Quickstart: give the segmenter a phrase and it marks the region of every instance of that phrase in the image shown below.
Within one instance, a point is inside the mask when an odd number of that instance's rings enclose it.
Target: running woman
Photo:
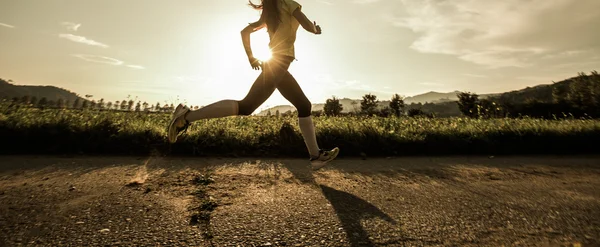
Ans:
[[[197,110],[192,111],[185,105],[179,104],[173,113],[172,119],[168,128],[168,138],[171,143],[175,143],[179,134],[186,129],[192,122],[204,119],[219,118],[238,115],[249,116],[272,95],[276,88],[297,109],[299,126],[310,157],[310,162],[313,170],[320,169],[336,158],[339,152],[337,147],[329,151],[320,149],[317,144],[313,121],[311,115],[311,103],[305,95],[295,79],[288,71],[289,66],[295,58],[295,51],[294,46],[297,30],[300,25],[307,31],[317,35],[321,34],[320,26],[309,20],[301,10],[302,6],[294,0],[262,0],[258,6],[250,1],[249,5],[258,10],[262,10],[259,20],[250,24],[241,31],[241,37],[251,68],[257,70],[262,69],[261,73],[255,81],[244,99],[240,100],[225,100],[219,101]],[[250,44],[250,34],[263,28],[267,28],[270,40],[269,45],[272,55],[268,61],[261,61],[253,56]]]

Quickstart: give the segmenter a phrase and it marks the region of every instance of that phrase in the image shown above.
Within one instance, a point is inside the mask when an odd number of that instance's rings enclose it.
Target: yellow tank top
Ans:
[[[275,33],[269,32],[270,41],[269,46],[271,50],[273,56],[279,56],[283,55],[286,56],[295,57],[294,42],[295,44],[297,30],[299,26],[299,23],[293,15],[293,13],[296,9],[301,8],[300,4],[293,0],[279,0],[278,4],[280,13],[280,21],[281,21],[277,30]]]

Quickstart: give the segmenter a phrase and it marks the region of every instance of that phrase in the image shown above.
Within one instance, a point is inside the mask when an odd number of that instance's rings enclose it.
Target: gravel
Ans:
[[[305,160],[165,158],[157,157],[63,157],[3,156],[0,160],[0,246],[227,246],[575,246],[600,246],[600,157],[462,157],[362,159],[340,159],[331,166],[317,172],[310,172]],[[193,214],[200,221],[196,224],[190,224]]]

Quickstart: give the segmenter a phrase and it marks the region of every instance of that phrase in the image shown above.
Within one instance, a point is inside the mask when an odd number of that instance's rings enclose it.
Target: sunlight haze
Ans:
[[[321,103],[333,95],[342,98],[358,98],[367,93],[373,93],[380,99],[389,99],[395,93],[407,96],[433,91],[446,92],[457,90],[484,93],[503,92],[541,84],[547,84],[600,68],[600,0],[530,0],[480,1],[460,0],[447,1],[431,0],[298,0],[308,18],[322,27],[323,35],[313,35],[299,28],[296,46],[296,60],[289,70],[294,75],[312,103]],[[1,0],[0,5],[0,78],[11,79],[18,85],[51,85],[64,88],[81,95],[90,94],[108,101],[124,100],[129,95],[150,103],[187,101],[190,105],[205,105],[221,99],[242,99],[260,72],[251,69],[242,45],[240,31],[249,23],[257,20],[260,13],[250,8],[245,0],[183,0],[175,1],[153,0],[42,0]],[[263,30],[252,35],[252,47],[257,56],[268,56],[268,34]],[[258,109],[289,103],[277,92]]]

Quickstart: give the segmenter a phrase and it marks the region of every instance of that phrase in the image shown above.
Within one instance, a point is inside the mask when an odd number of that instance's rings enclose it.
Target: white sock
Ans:
[[[222,100],[194,111],[191,111],[187,114],[186,119],[187,121],[191,122],[203,119],[218,118],[226,117],[231,116],[238,115],[239,108],[237,100]]]
[[[300,118],[299,119],[299,125],[301,132],[309,153],[311,157],[318,157],[319,155],[319,148],[316,140],[316,136],[313,122],[311,116]]]

